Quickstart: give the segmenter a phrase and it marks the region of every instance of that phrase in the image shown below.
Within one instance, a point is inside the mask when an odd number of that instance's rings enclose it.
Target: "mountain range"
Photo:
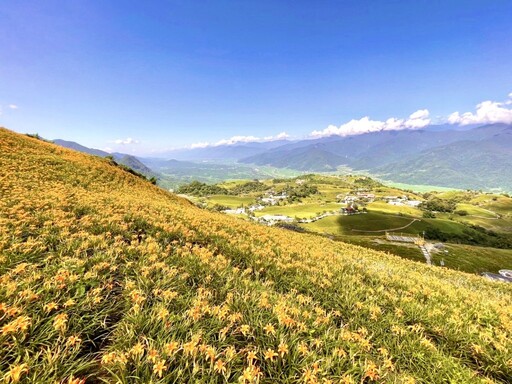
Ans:
[[[495,189],[512,190],[512,125],[500,124],[492,124],[465,130],[448,130],[436,129],[385,131],[345,137],[329,137],[292,143],[255,155],[240,159],[242,163],[290,168],[311,172],[335,171],[338,166],[346,166],[355,171],[363,171],[387,180],[412,184],[425,184],[468,189]]]
[[[492,124],[455,130],[451,125],[431,126],[424,129],[375,132],[345,137],[333,136],[297,141],[282,140],[267,142],[229,144],[190,149],[181,149],[162,154],[160,158],[145,158],[119,153],[110,153],[85,147],[77,143],[55,139],[56,144],[84,152],[100,156],[112,155],[116,160],[144,174],[158,175],[165,180],[165,175],[171,175],[175,182],[188,181],[197,178],[206,181],[245,177],[255,178],[267,176],[257,168],[265,166],[298,172],[333,172],[341,167],[348,168],[355,172],[364,172],[385,180],[410,184],[434,185],[453,188],[512,191],[512,136],[512,125],[502,124]]]

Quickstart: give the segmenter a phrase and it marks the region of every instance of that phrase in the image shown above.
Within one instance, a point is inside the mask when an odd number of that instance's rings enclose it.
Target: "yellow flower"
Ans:
[[[279,356],[278,355],[273,349],[269,348],[268,348],[266,352],[264,354],[265,360],[268,360],[273,361],[275,357]]]
[[[215,359],[216,352],[214,347],[210,346],[206,348],[205,352],[207,360],[209,359],[209,360],[213,362]]]
[[[308,348],[305,343],[304,344],[303,342],[298,345],[297,350],[304,356],[306,356],[309,352]]]
[[[117,357],[115,352],[110,352],[108,353],[107,353],[102,356],[101,363],[105,365],[108,365],[116,361]]]
[[[183,345],[183,350],[185,355],[194,355],[196,352],[196,343],[195,341],[191,341],[186,343]]]
[[[164,352],[169,356],[170,356],[174,355],[179,348],[179,343],[177,342],[169,342],[171,343],[167,343],[164,347]]]
[[[365,370],[363,378],[370,378],[371,380],[375,380],[379,379],[379,375],[377,367],[373,362],[369,362]]]
[[[157,317],[162,321],[166,320],[167,319],[169,315],[169,311],[165,308],[160,308],[157,313]]]
[[[288,346],[284,343],[280,343],[278,347],[278,351],[281,357],[282,357],[289,352]]]
[[[339,358],[345,358],[347,356],[347,352],[342,348],[338,347],[333,350],[333,356],[337,356]]]
[[[49,313],[50,312],[53,310],[57,309],[58,307],[57,303],[53,302],[50,302],[44,306],[44,310]]]
[[[74,378],[74,377],[72,374],[65,383],[68,384],[85,384],[86,380],[85,378],[79,379],[81,378]]]
[[[148,355],[147,359],[151,362],[156,362],[157,358],[159,357],[158,352],[156,349],[150,349],[148,353]]]
[[[240,326],[240,330],[245,337],[250,331],[250,326],[246,324]]]
[[[28,372],[28,368],[27,364],[23,363],[22,364],[11,366],[9,370],[5,375],[3,380],[7,383],[17,383],[20,379],[23,374]]]
[[[81,343],[82,341],[82,339],[77,336],[71,335],[73,336],[68,337],[66,344],[72,347],[76,345]]]
[[[53,325],[56,330],[63,332],[66,330],[66,324],[68,320],[68,316],[66,313],[62,313],[57,315],[56,316],[54,319]]]
[[[257,360],[257,356],[255,352],[253,351],[249,351],[247,354],[247,359],[250,365],[251,364],[253,363],[253,361]]]
[[[236,350],[233,346],[229,346],[225,351],[225,353],[226,359],[231,360],[232,358],[236,356]]]
[[[275,331],[276,333],[274,326],[272,324],[268,324],[264,327],[263,328],[267,334],[270,334],[275,335]]]
[[[142,356],[144,352],[144,348],[143,344],[139,342],[139,343],[136,344],[131,348],[130,353],[136,357],[138,357]]]
[[[226,367],[224,361],[220,359],[218,360],[217,360],[214,366],[214,371],[220,374],[224,374],[226,371]]]
[[[163,374],[163,370],[164,372],[167,368],[165,365],[165,361],[161,359],[162,360],[160,360],[154,364],[153,369],[153,373],[158,375],[159,378],[161,378]]]
[[[68,308],[69,307],[73,306],[75,303],[76,302],[72,299],[67,300],[64,304],[64,307]]]

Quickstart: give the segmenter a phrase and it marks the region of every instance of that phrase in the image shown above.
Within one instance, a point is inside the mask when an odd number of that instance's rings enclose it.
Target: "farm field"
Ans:
[[[321,219],[313,223],[302,224],[303,227],[310,230],[320,232],[324,232],[336,235],[368,235],[372,233],[376,235],[384,235],[386,231],[391,232],[396,232],[416,236],[421,235],[423,231],[430,227],[437,228],[448,233],[461,233],[465,227],[461,224],[447,219],[428,219],[402,215],[397,215],[373,211],[366,213],[348,216],[334,216]]]
[[[7,383],[150,383],[377,383],[381,382],[402,383],[507,383],[512,375],[512,350],[509,338],[512,331],[512,286],[445,268],[431,267],[382,252],[318,236],[255,224],[203,209],[123,170],[107,159],[96,158],[0,129],[0,165],[4,173],[0,179],[0,375]]]
[[[413,184],[401,183],[389,181],[383,181],[383,183],[391,187],[394,187],[401,190],[410,190],[419,193],[429,192],[436,191],[440,192],[447,191],[453,191],[453,188],[444,187],[431,185],[417,185]]]
[[[257,217],[269,214],[272,215],[280,214],[281,215],[286,215],[291,217],[304,218],[310,218],[318,216],[325,212],[335,211],[339,211],[341,205],[336,203],[301,203],[299,204],[292,204],[284,206],[271,206],[267,207],[260,211],[256,211],[255,214]]]
[[[226,206],[230,208],[235,208],[243,206],[247,206],[253,204],[255,201],[255,199],[251,197],[241,196],[217,195],[213,195],[208,198],[208,204],[212,206],[216,204],[222,206]]]

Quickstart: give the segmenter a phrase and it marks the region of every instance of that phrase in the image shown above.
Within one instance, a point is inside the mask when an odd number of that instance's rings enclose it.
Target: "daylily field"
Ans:
[[[7,383],[160,383],[437,383],[512,382],[512,285],[487,281],[478,276],[433,267],[321,237],[261,226],[198,208],[103,159],[60,148],[55,145],[0,129],[0,379]]]

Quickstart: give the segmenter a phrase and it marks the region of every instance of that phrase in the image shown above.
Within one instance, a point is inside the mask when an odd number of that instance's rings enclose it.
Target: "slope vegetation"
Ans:
[[[8,382],[67,383],[89,382],[218,383],[226,382],[259,383],[462,382],[507,382],[512,376],[512,287],[459,272],[435,269],[375,251],[322,238],[260,226],[202,210],[100,159],[0,129],[0,377]]]

